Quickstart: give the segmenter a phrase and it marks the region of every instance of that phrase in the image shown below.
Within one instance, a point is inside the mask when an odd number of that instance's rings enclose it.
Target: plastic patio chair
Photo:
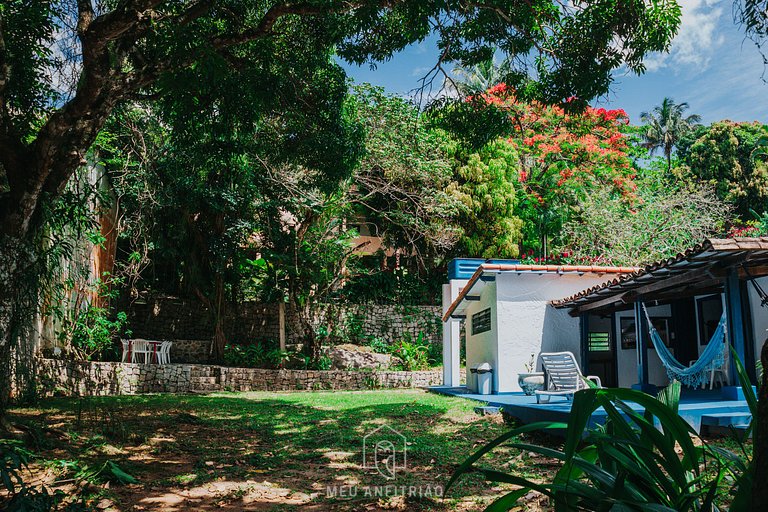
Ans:
[[[589,387],[588,380],[593,381],[598,387],[602,387],[600,378],[596,376],[583,376],[572,352],[559,352],[555,353],[540,353],[542,364],[547,376],[546,381],[547,385],[545,390],[536,390],[537,403],[548,403],[552,396],[563,396],[570,401],[575,392]]]
[[[121,362],[125,363],[127,359],[131,348],[131,341],[126,339],[121,339],[122,349]]]
[[[161,344],[157,353],[158,360],[158,364],[170,364],[170,349],[172,345],[172,341],[163,341]]]
[[[153,351],[152,344],[145,340],[136,339],[132,341],[131,348],[131,362],[136,363],[147,363],[151,362]]]

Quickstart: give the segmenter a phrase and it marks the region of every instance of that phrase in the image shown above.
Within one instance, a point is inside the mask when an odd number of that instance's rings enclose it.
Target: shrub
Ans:
[[[235,345],[229,344],[225,346],[224,353],[224,361],[228,366],[253,368],[262,367],[266,362],[267,356],[267,352],[263,344],[258,343],[247,345]]]
[[[732,510],[748,510],[749,485],[739,484],[751,482],[749,464],[734,454],[705,443],[676,411],[680,393],[680,383],[674,383],[656,398],[637,390],[625,389],[588,389],[577,392],[574,397],[568,424],[552,423],[535,423],[511,430],[487,444],[463,463],[449,480],[448,489],[465,473],[479,470],[489,481],[513,484],[521,487],[499,497],[487,510],[508,510],[517,506],[517,501],[531,491],[542,493],[552,500],[556,510],[665,510],[688,511],[718,510],[715,503],[720,485],[730,481],[735,482]],[[502,444],[509,447],[559,460],[561,465],[551,482],[542,484],[492,468],[483,468],[474,466],[483,456]],[[520,442],[509,442],[521,434],[546,429],[565,429],[565,442],[562,450]],[[596,428],[587,428],[592,414],[601,407],[607,414],[606,425]],[[644,409],[643,413],[635,411],[628,403],[637,403]],[[740,378],[746,378],[740,368]]]
[[[400,340],[396,345],[392,353],[396,360],[392,365],[397,369],[407,371],[415,371],[429,369],[429,346],[425,344],[423,335],[420,333],[416,340],[413,341],[407,337]]]

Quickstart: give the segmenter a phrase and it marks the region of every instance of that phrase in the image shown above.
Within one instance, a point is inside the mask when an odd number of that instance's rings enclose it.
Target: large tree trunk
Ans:
[[[765,341],[761,351],[761,358],[763,370],[762,380],[759,384],[758,405],[758,411],[753,432],[753,453],[755,468],[753,476],[752,499],[752,510],[768,510],[768,475],[768,378],[766,374],[768,370],[768,340]]]
[[[33,362],[31,356],[34,351],[33,325],[37,311],[37,288],[38,280],[35,274],[35,254],[32,247],[21,238],[0,234],[0,420],[11,401],[12,391],[18,394],[27,394],[29,385],[33,385]]]

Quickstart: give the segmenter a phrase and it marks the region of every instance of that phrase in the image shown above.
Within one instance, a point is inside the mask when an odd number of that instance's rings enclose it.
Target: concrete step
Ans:
[[[701,416],[701,425],[704,426],[729,427],[737,428],[742,427],[746,428],[751,421],[752,417],[750,413],[738,412],[733,412],[731,413],[712,413]]]

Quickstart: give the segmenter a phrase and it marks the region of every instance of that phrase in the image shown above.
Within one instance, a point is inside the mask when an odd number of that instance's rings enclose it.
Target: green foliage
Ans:
[[[424,123],[416,106],[397,96],[385,94],[382,88],[363,84],[353,88],[351,93],[352,117],[362,128],[365,134],[363,155],[352,179],[356,189],[350,196],[359,205],[366,232],[382,237],[387,247],[419,255],[422,260],[429,260],[451,248],[460,234],[460,229],[455,223],[462,204],[445,191],[453,176],[453,154],[456,150],[456,143],[447,132]]]
[[[471,471],[479,471],[490,481],[517,485],[521,487],[498,498],[487,510],[508,510],[513,508],[521,497],[531,490],[547,495],[553,500],[556,510],[667,510],[686,511],[715,510],[719,487],[730,474],[732,459],[724,450],[714,448],[699,438],[685,420],[676,413],[676,405],[679,400],[679,386],[674,386],[662,395],[665,403],[639,391],[626,389],[587,389],[575,394],[568,424],[537,423],[514,429],[489,443],[465,461],[454,474],[448,486],[452,486],[460,476]],[[540,454],[562,462],[551,482],[539,483],[500,470],[474,466],[481,458],[502,444],[507,447]],[[565,442],[562,450],[518,442],[506,442],[520,434],[543,429],[565,429]],[[588,428],[590,417],[599,407],[606,411],[606,425],[596,428]],[[641,406],[645,412],[637,412],[631,406],[632,402]]]
[[[637,180],[637,202],[630,204],[603,191],[594,194],[580,205],[576,215],[563,228],[563,244],[556,249],[569,253],[569,260],[621,265],[636,265],[669,257],[708,237],[720,234],[731,217],[729,206],[717,198],[712,188],[706,184],[688,183],[669,176],[665,170],[644,172]]]
[[[97,355],[102,355],[111,348],[115,347],[115,340],[122,335],[130,337],[131,331],[125,328],[127,324],[127,316],[125,312],[118,312],[112,320],[109,308],[96,307],[89,304],[84,314],[78,315],[71,334],[71,344],[85,355],[86,359],[90,359]]]
[[[426,267],[419,269],[420,263],[418,259],[402,255],[386,258],[382,254],[359,258],[356,275],[350,275],[349,279],[335,295],[347,303],[354,304],[374,303],[379,304],[434,304],[440,301],[440,290],[445,278],[445,260],[435,260],[423,262]],[[386,260],[386,268],[382,270],[382,260]]]
[[[57,102],[58,96],[47,71],[56,66],[52,43],[59,34],[56,19],[63,9],[61,3],[51,0],[43,0],[32,2],[17,0],[11,0],[0,5],[0,20],[2,20],[2,36],[3,44],[0,48],[0,87],[3,91],[1,102],[3,112],[9,114],[10,126],[6,127],[10,133],[18,134],[26,142],[39,128],[41,116]]]
[[[430,365],[436,363],[436,355],[437,350],[433,343],[420,332],[414,341],[410,336],[406,336],[398,341],[391,347],[390,352],[394,358],[391,366],[395,369],[405,371],[417,371],[429,369]]]
[[[372,350],[377,353],[387,354],[391,352],[392,348],[391,345],[382,338],[381,337],[371,336],[368,340],[367,346],[371,347]]]
[[[260,343],[254,343],[246,345],[240,345],[226,344],[224,352],[224,362],[229,366],[234,367],[257,368],[265,364],[267,359],[266,356],[268,352],[264,345]]]
[[[0,506],[7,512],[46,512],[59,509],[66,496],[60,489],[51,494],[45,486],[35,487],[30,487],[24,481],[22,473],[28,470],[29,462],[34,455],[25,448],[21,442],[13,440],[0,439],[0,480],[7,496],[0,499]],[[64,509],[68,510],[82,510],[77,502],[70,502]]]
[[[75,472],[75,480],[84,480],[93,483],[99,484],[107,482],[123,485],[139,483],[137,479],[123,470],[118,464],[108,459],[105,463],[96,467],[91,467],[85,464],[80,464],[76,463],[71,467]]]
[[[455,194],[467,209],[462,215],[461,223],[465,231],[460,243],[466,256],[493,258],[507,258],[519,256],[519,242],[522,237],[522,221],[514,215],[517,198],[515,186],[520,169],[520,158],[515,148],[498,138],[470,156],[468,162],[458,170],[459,183],[451,187],[451,193]]]
[[[682,176],[711,183],[714,187],[719,197],[735,206],[737,213],[745,222],[752,217],[751,209],[764,205],[768,199],[768,160],[759,153],[761,142],[768,134],[768,126],[757,122],[749,123],[737,123],[729,121],[720,121],[708,126],[699,128],[680,144],[680,157],[684,166],[678,171]]]
[[[57,338],[67,352],[71,352],[75,357],[87,360],[115,355],[116,342],[122,336],[129,337],[131,332],[127,327],[129,321],[124,311],[115,312],[110,303],[117,298],[122,280],[113,278],[105,274],[102,279],[98,279],[89,289],[82,290],[72,283],[67,283],[67,288],[77,295],[74,308],[62,303],[53,313],[61,319],[61,327],[56,331]]]

